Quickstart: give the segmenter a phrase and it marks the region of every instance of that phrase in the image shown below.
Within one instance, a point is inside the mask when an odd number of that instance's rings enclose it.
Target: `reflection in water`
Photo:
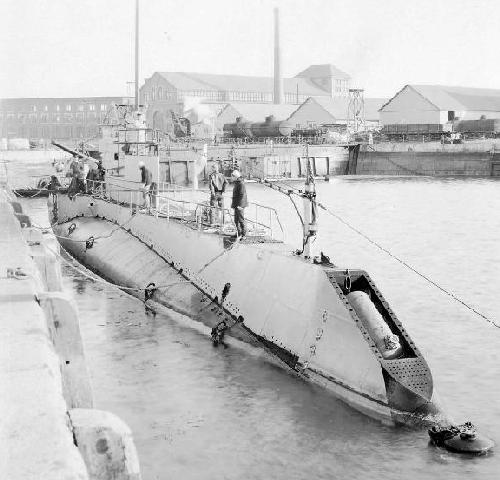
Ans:
[[[131,426],[140,456],[145,480],[173,478],[192,479],[300,479],[417,478],[421,479],[496,478],[500,464],[496,454],[485,458],[464,458],[428,446],[427,432],[384,426],[352,410],[330,394],[278,366],[265,352],[232,341],[228,349],[213,348],[205,328],[181,315],[163,308],[155,314],[146,312],[143,303],[113,288],[91,282],[65,267],[65,282],[77,300],[97,407],[115,412]],[[499,282],[500,183],[487,180],[402,178],[346,179],[334,178],[330,183],[317,186],[323,202],[387,247],[495,319],[500,311]],[[498,375],[500,332],[467,311],[388,258],[334,220],[322,215],[316,247],[325,251],[338,264],[364,268],[369,271],[426,356],[433,371],[436,387],[450,412],[459,422],[470,418],[487,434],[500,442],[500,415]],[[297,231],[297,221],[286,198],[251,184],[248,195],[277,207],[289,232]],[[44,213],[43,201],[31,201],[28,206],[41,224]],[[292,233],[287,240],[295,247],[301,236]]]

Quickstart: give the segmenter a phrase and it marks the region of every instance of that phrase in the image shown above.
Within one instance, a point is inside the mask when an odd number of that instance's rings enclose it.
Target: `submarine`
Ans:
[[[251,203],[247,209],[248,234],[243,239],[236,237],[231,212],[223,209],[216,212],[220,222],[213,224],[207,193],[197,189],[197,177],[207,164],[206,149],[193,164],[195,184],[192,189],[164,183],[158,147],[147,128],[136,123],[133,129],[115,126],[109,130],[106,145],[113,148],[103,152],[104,167],[117,176],[109,175],[103,182],[92,182],[88,191],[72,194],[62,191],[51,192],[48,203],[52,229],[63,248],[88,269],[149,304],[160,303],[212,328],[212,339],[216,345],[227,335],[268,351],[286,368],[302,378],[324,388],[355,409],[385,423],[429,428],[430,442],[454,452],[480,454],[490,451],[495,443],[476,432],[472,424],[455,425],[441,408],[428,364],[412,338],[369,274],[362,269],[334,265],[325,254],[312,256],[311,244],[317,233],[318,205],[310,165],[303,190],[298,190],[302,203],[303,246],[297,251],[282,241],[283,233],[277,212],[271,207]],[[147,193],[139,181],[139,161],[151,171],[155,186]],[[92,159],[79,154],[80,161],[91,163]],[[149,196],[150,206],[145,207],[145,196]],[[118,157],[121,169],[114,165]]]

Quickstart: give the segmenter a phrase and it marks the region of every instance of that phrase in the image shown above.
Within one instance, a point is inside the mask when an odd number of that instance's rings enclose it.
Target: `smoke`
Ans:
[[[209,105],[202,103],[202,99],[198,97],[184,97],[184,111],[183,115],[188,118],[189,118],[192,123],[204,123],[210,125],[212,121],[215,117],[215,112],[210,109]]]

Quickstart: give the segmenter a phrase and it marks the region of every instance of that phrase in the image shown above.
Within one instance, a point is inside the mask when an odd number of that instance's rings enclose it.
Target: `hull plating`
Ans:
[[[154,300],[187,314],[211,327],[224,319],[243,320],[228,332],[242,340],[257,346],[265,346],[301,375],[333,392],[340,398],[366,414],[385,421],[413,423],[439,413],[432,400],[432,379],[426,363],[394,315],[394,328],[398,328],[410,354],[403,364],[384,362],[350,306],[335,278],[342,274],[341,270],[315,265],[289,253],[290,247],[279,243],[229,243],[223,237],[198,231],[179,221],[139,214],[132,216],[130,208],[80,195],[73,202],[64,195],[57,195],[55,199],[54,229],[65,249],[91,269],[117,284],[144,289],[151,281],[161,287],[154,293]],[[420,369],[419,376],[426,379],[426,386],[418,385],[410,371],[416,364]],[[92,247],[86,250],[85,241],[91,236],[96,239]],[[369,288],[380,294],[367,275]],[[77,225],[72,234],[67,234],[70,223]],[[223,295],[224,287],[230,284],[229,290]]]

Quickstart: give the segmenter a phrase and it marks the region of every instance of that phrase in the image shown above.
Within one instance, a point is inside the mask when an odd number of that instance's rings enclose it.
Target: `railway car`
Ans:
[[[489,136],[498,136],[500,133],[500,119],[479,119],[475,120],[463,120],[455,122],[454,127],[454,131],[462,133],[467,135],[467,137],[482,136],[482,135]]]

